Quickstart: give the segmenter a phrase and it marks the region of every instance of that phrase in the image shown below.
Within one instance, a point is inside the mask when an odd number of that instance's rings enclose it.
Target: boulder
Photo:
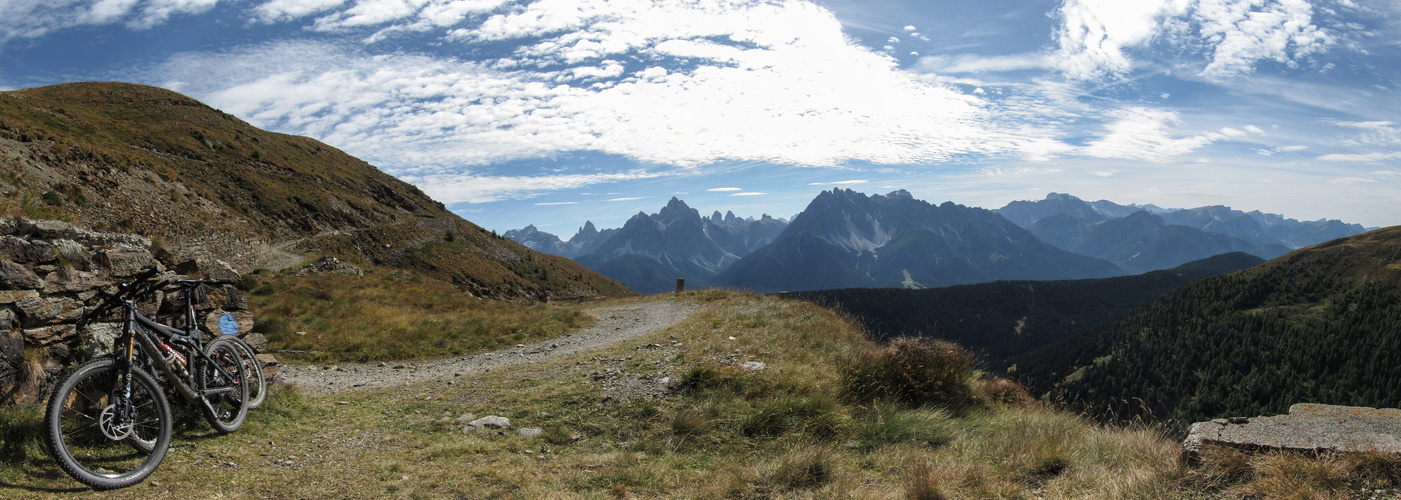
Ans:
[[[1193,423],[1183,444],[1183,458],[1189,462],[1196,461],[1203,446],[1212,444],[1248,449],[1341,452],[1345,453],[1377,451],[1401,454],[1401,409],[1385,409],[1305,403],[1291,405],[1288,415],[1267,416],[1247,418],[1237,417]]]
[[[118,278],[128,278],[143,273],[155,265],[156,261],[148,251],[141,249],[119,249],[115,248],[102,251],[100,257],[103,267],[107,268],[112,276]]]
[[[504,430],[512,427],[510,420],[505,417],[495,416],[487,416],[470,422],[461,430],[464,432],[473,432],[484,429]]]
[[[38,291],[32,290],[0,290],[0,304],[11,304],[27,298],[38,298],[40,295]]]
[[[204,325],[204,330],[216,335],[220,334],[224,334],[224,326],[220,324],[223,322],[226,326],[230,320],[223,318],[227,314],[237,327],[236,335],[242,336],[250,332],[254,325],[254,321],[252,313],[247,311],[226,311],[222,309],[216,309],[206,314]]]
[[[297,273],[300,277],[309,274],[321,274],[333,272],[359,276],[363,274],[362,270],[358,267],[334,257],[328,256],[306,265],[299,269]]]
[[[261,352],[265,351],[269,343],[268,339],[260,333],[249,333],[241,338],[256,352]]]
[[[42,289],[44,284],[43,280],[29,269],[25,267],[7,260],[0,260],[0,289],[12,289],[31,290]]]
[[[54,246],[42,240],[33,241],[12,236],[2,236],[0,240],[0,256],[13,262],[21,264],[35,264],[56,262],[59,255]]]
[[[69,324],[60,324],[36,328],[23,330],[23,335],[29,343],[40,346],[48,346],[74,339],[77,337],[77,329],[75,325]]]
[[[200,272],[207,282],[213,284],[224,284],[237,282],[241,276],[232,266],[222,260],[212,259],[205,260],[201,258],[198,262]]]
[[[35,327],[49,325],[62,322],[73,322],[80,318],[84,311],[84,305],[81,301],[65,297],[50,297],[46,298],[32,297],[15,302],[15,306],[20,310],[22,323],[26,327]]]

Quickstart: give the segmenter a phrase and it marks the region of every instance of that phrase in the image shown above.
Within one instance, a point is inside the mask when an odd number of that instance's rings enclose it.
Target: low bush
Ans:
[[[884,346],[864,350],[847,356],[840,364],[841,378],[846,396],[856,402],[869,402],[889,400],[916,407],[929,405],[956,408],[966,407],[975,401],[969,381],[974,377],[974,356],[954,343],[919,338],[905,337],[896,339]]]

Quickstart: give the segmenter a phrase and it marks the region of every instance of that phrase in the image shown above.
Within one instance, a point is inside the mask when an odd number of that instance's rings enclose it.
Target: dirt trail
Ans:
[[[643,336],[671,326],[690,315],[694,309],[690,304],[671,301],[661,301],[586,310],[600,319],[594,325],[569,335],[537,343],[471,356],[416,362],[405,362],[339,365],[335,366],[288,364],[282,365],[281,374],[286,382],[296,384],[306,393],[324,394],[417,382],[477,373],[495,368],[563,357],[600,348]]]

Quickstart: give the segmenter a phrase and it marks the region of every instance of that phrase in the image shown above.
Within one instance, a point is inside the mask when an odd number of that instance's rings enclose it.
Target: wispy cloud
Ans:
[[[735,187],[723,187],[719,188],[712,188],[706,190],[709,192],[730,192],[743,191],[743,188]]]
[[[621,197],[619,198],[613,198],[606,201],[613,202],[633,201],[647,198],[645,197]]]
[[[144,30],[163,24],[174,16],[203,13],[213,8],[220,0],[6,0],[0,3],[0,45],[14,39],[40,37],[59,30],[80,26],[122,24],[131,29]]]
[[[512,199],[531,198],[547,192],[577,188],[590,185],[659,177],[661,174],[637,171],[633,172],[601,174],[541,176],[484,176],[468,173],[438,174],[421,177],[404,175],[404,179],[415,184],[434,199],[447,204],[466,202],[473,203],[482,203]]]
[[[1336,162],[1371,163],[1377,163],[1381,162],[1401,159],[1401,152],[1382,153],[1378,152],[1376,153],[1352,154],[1330,154],[1322,155],[1317,158],[1319,161]]]

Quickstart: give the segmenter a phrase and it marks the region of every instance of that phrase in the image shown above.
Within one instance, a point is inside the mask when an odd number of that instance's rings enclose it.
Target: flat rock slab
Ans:
[[[1291,405],[1287,415],[1246,418],[1217,419],[1193,424],[1184,443],[1184,456],[1194,460],[1203,445],[1216,444],[1248,448],[1305,451],[1357,452],[1376,451],[1401,454],[1401,409],[1384,409],[1304,403]]]

